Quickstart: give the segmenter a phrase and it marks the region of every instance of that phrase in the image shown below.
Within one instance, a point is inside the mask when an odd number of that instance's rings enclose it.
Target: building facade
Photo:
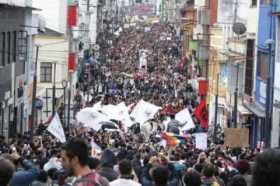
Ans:
[[[28,129],[28,118],[30,111],[30,94],[32,90],[30,90],[31,84],[29,76],[32,72],[33,56],[32,54],[33,50],[33,35],[37,34],[37,29],[32,28],[34,21],[32,14],[32,10],[36,10],[32,6],[32,1],[27,1],[23,0],[19,1],[9,1],[9,2],[1,0],[0,3],[0,25],[1,23],[0,32],[1,33],[0,40],[0,55],[1,53],[0,62],[0,101],[1,105],[0,118],[0,134],[6,137],[12,137],[18,133],[22,133]]]

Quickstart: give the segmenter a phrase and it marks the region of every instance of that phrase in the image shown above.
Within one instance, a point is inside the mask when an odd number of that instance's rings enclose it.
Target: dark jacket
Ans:
[[[114,168],[106,167],[102,167],[99,172],[101,176],[106,177],[104,178],[108,179],[109,182],[116,180],[118,177],[119,176],[117,172],[112,169]]]
[[[23,169],[24,170],[19,170],[15,172],[12,178],[10,185],[13,186],[28,186],[39,177],[40,173],[40,172],[31,161],[27,160],[22,160],[21,162]]]

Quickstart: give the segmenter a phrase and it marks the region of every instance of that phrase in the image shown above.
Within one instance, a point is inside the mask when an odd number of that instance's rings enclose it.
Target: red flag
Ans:
[[[194,113],[196,117],[200,123],[200,124],[203,129],[207,129],[208,127],[208,112],[206,106],[206,102],[203,98],[203,100],[201,100],[199,105],[196,108],[194,112]]]

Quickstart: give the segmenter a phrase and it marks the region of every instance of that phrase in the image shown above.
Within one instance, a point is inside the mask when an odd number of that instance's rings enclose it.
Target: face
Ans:
[[[61,157],[62,165],[64,169],[67,173],[69,175],[73,175],[74,173],[74,168],[72,160],[68,157],[65,150],[64,149],[61,153]]]

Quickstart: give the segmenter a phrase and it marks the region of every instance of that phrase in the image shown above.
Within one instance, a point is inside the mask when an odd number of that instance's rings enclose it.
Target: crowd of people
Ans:
[[[108,63],[100,64],[91,64],[88,81],[94,80],[91,99],[84,99],[83,92],[87,92],[90,86],[85,86],[81,80],[74,100],[79,109],[85,106],[90,107],[99,101],[104,105],[123,103],[132,107],[141,99],[159,106],[162,108],[151,121],[152,129],[148,137],[144,135],[141,127],[137,123],[126,131],[118,130],[108,131],[103,128],[97,131],[85,127],[81,124],[74,123],[70,126],[64,127],[67,142],[63,144],[48,132],[45,125],[39,126],[36,132],[28,133],[7,140],[2,136],[0,140],[0,186],[56,185],[91,186],[226,186],[280,186],[280,151],[276,149],[267,150],[263,152],[259,149],[254,149],[237,147],[233,148],[227,147],[222,144],[214,143],[209,137],[207,150],[196,149],[195,141],[191,134],[176,145],[163,144],[160,134],[165,131],[179,135],[178,129],[180,125],[173,127],[168,126],[175,122],[174,115],[182,109],[188,108],[196,127],[187,133],[207,132],[209,126],[201,125],[201,119],[195,115],[195,110],[203,97],[197,95],[187,80],[184,67],[181,60],[179,40],[174,28],[168,24],[156,23],[151,25],[143,23],[135,27],[124,29],[114,41],[112,46],[106,49]],[[147,51],[144,65],[139,65],[139,53],[141,49]],[[167,128],[163,127],[163,122],[168,115],[171,119]],[[123,123],[117,122],[120,127]]]

